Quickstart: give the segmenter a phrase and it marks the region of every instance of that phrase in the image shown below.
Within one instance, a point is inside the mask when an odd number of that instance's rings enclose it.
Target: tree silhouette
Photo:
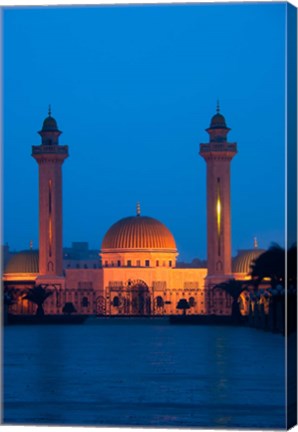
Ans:
[[[260,255],[255,259],[251,265],[251,273],[252,278],[256,284],[258,286],[265,278],[269,278],[272,288],[274,288],[279,284],[285,287],[285,250],[278,245],[278,244],[273,243],[269,249]]]
[[[9,312],[9,310],[10,306],[14,304],[15,302],[14,296],[12,292],[7,290],[5,290],[3,294],[3,301],[4,309],[3,307],[4,317],[4,322],[6,322]]]
[[[297,287],[297,246],[298,245],[294,244],[288,249],[287,256],[287,277],[289,286]]]
[[[3,301],[5,306],[8,307],[15,303],[14,297],[12,293],[13,292],[11,292],[7,290],[6,290],[3,295]]]
[[[62,310],[63,313],[66,314],[70,315],[71,314],[77,312],[72,302],[66,302]]]
[[[222,282],[218,284],[213,287],[213,290],[218,289],[222,290],[223,291],[229,295],[232,299],[233,300],[232,305],[232,316],[233,320],[237,321],[239,320],[241,316],[240,309],[240,304],[239,300],[241,293],[247,289],[247,286],[245,282],[240,280],[230,279],[230,280],[223,282]]]
[[[185,298],[181,298],[183,299],[180,299],[178,303],[176,308],[178,309],[182,309],[183,311],[183,315],[186,315],[186,310],[190,308],[190,306],[188,302]]]
[[[40,317],[45,315],[44,314],[43,304],[47,298],[53,294],[53,291],[47,290],[46,286],[41,285],[37,285],[32,288],[28,289],[26,293],[23,297],[25,299],[37,305],[36,315]]]

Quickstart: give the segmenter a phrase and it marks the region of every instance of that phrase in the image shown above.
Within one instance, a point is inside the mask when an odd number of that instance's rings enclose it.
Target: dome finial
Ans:
[[[51,106],[49,103],[48,112],[48,116],[51,116]]]
[[[136,215],[139,216],[140,216],[141,212],[140,204],[141,203],[137,202],[136,209]]]
[[[217,99],[217,103],[216,112],[219,113],[220,111],[220,106],[219,99]]]
[[[258,244],[257,237],[254,237],[254,249],[257,249],[258,248]]]
[[[34,249],[33,248],[33,240],[30,240],[30,250]]]

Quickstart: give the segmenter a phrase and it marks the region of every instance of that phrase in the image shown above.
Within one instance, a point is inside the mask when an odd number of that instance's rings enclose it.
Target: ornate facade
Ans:
[[[12,313],[34,313],[35,306],[22,298],[26,289],[41,284],[53,292],[44,305],[45,312],[49,314],[62,314],[66,304],[72,303],[76,311],[81,314],[150,316],[154,315],[181,314],[183,307],[188,314],[229,314],[231,309],[231,299],[222,293],[216,293],[212,288],[214,284],[232,277],[230,204],[230,163],[237,150],[235,143],[228,143],[226,138],[229,131],[224,118],[219,112],[218,108],[207,131],[210,137],[209,144],[201,144],[200,153],[207,163],[207,214],[208,268],[176,268],[176,262],[178,253],[174,237],[165,225],[153,218],[141,215],[140,205],[137,205],[136,215],[124,218],[113,224],[104,237],[101,245],[100,256],[102,264],[100,268],[63,268],[62,245],[62,163],[68,156],[68,147],[59,145],[58,140],[61,133],[50,111],[39,133],[42,139],[40,146],[32,146],[32,155],[39,165],[39,251],[24,251],[12,257],[5,270],[3,277],[5,288],[13,294],[15,301],[11,308]]]

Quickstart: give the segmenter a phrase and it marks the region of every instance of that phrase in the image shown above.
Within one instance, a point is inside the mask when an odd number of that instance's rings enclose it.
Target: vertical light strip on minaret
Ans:
[[[52,226],[52,180],[49,180],[48,184],[49,186],[49,255],[51,258],[52,254],[52,239],[53,235]]]
[[[222,210],[221,206],[220,189],[220,180],[218,177],[217,182],[217,200],[216,204],[217,222],[217,227],[218,245],[218,256],[222,255],[221,254],[221,241],[220,243],[221,235],[221,218]]]

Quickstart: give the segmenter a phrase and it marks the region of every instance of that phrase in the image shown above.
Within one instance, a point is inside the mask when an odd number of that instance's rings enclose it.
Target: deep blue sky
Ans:
[[[199,143],[209,141],[205,131],[215,110],[218,97],[230,131],[229,140],[238,143],[238,153],[232,162],[232,242],[234,255],[239,248],[252,248],[254,235],[258,238],[260,247],[268,247],[272,241],[284,243],[285,43],[285,4],[218,4],[57,8],[40,7],[6,9],[3,16],[4,28],[4,230],[3,241],[9,243],[11,249],[27,249],[31,240],[38,246],[38,166],[31,156],[31,145],[41,144],[38,134],[50,103],[59,127],[63,132],[59,143],[69,145],[70,156],[63,166],[64,221],[64,246],[74,241],[88,241],[91,248],[99,248],[106,229],[120,218],[135,214],[136,201],[141,201],[142,214],[157,218],[168,226],[176,240],[181,260],[206,257],[206,168],[204,160],[198,155]]]

